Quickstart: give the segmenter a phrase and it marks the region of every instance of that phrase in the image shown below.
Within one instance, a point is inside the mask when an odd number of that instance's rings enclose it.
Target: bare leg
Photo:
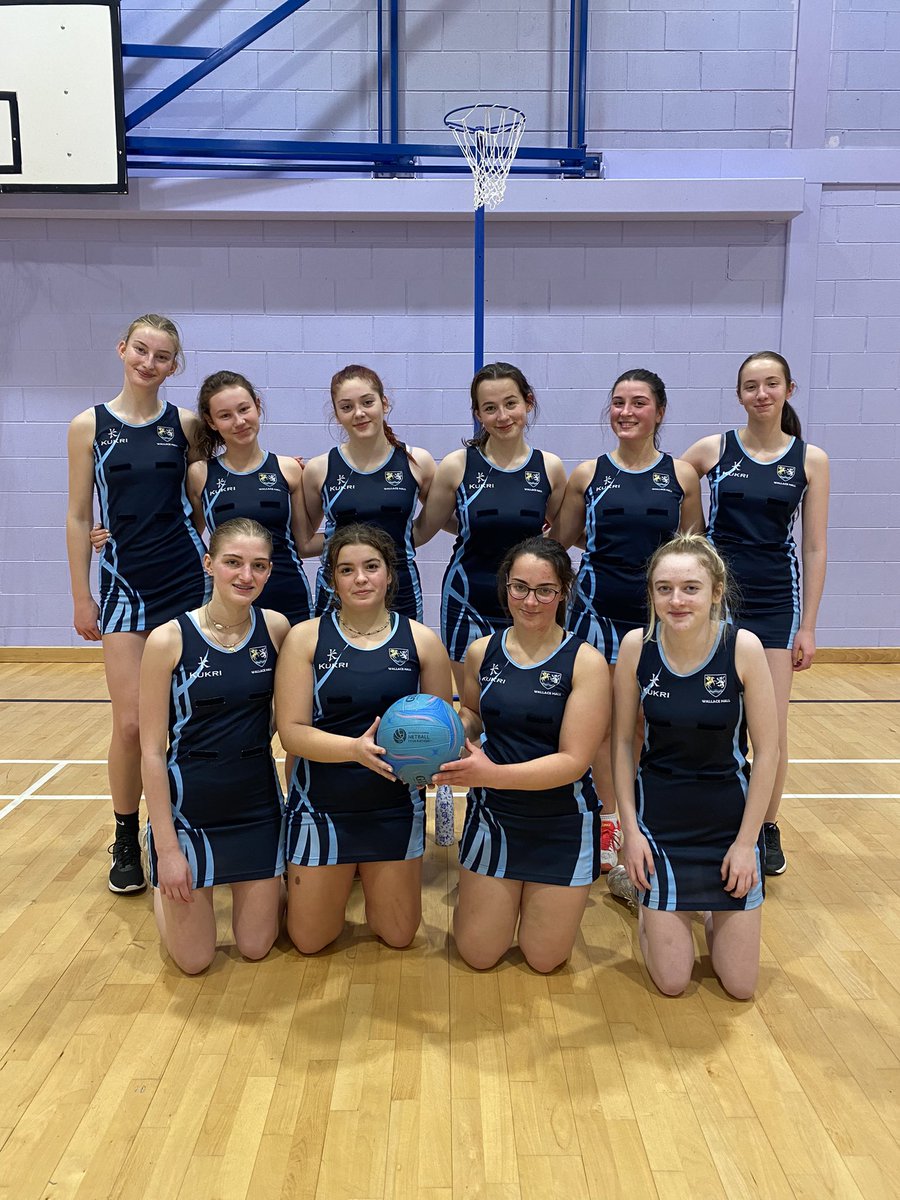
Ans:
[[[138,703],[141,659],[147,635],[143,633],[116,633],[103,635],[105,674],[112,705],[113,728],[108,757],[108,772],[114,811],[121,814],[137,813],[142,790]]]
[[[523,887],[521,901],[521,914],[518,932],[518,943],[530,966],[538,972],[547,973],[564,964],[571,954],[590,891],[590,885],[570,887],[526,882]]]
[[[771,798],[765,817],[765,822],[775,822],[777,818],[789,762],[788,745],[788,715],[793,676],[790,651],[783,649],[766,649],[765,653],[774,685],[778,725],[780,756]]]
[[[154,888],[154,911],[162,942],[170,956],[179,968],[186,973],[193,975],[205,970],[213,960],[216,947],[216,921],[213,907],[212,888],[193,890],[191,903],[164,897]]]
[[[592,773],[595,789],[603,805],[601,822],[615,822],[614,827],[601,825],[601,868],[604,874],[617,864],[617,852],[621,844],[616,797],[613,779],[610,731],[608,726],[592,764]],[[634,739],[634,762],[638,763],[643,743],[644,731],[643,714],[639,708],[636,720]],[[615,664],[609,666],[611,687],[614,676]]]
[[[408,946],[415,936],[421,921],[422,857],[399,861],[359,863],[359,872],[365,899],[366,920],[373,933],[390,946],[401,948]]]
[[[332,866],[300,867],[288,864],[287,931],[296,948],[303,954],[316,953],[336,939],[343,930],[346,908],[356,871],[356,864],[341,864]]]
[[[279,876],[274,878],[240,882],[231,885],[233,909],[232,926],[237,948],[244,957],[253,960],[262,959],[268,954],[278,934],[283,906],[283,879]]]
[[[694,948],[690,922],[690,912],[667,912],[648,909],[641,905],[639,909],[639,939],[646,967],[658,989],[666,995],[675,996],[681,994],[689,983],[694,963]]]
[[[451,666],[455,693],[459,697],[463,695],[464,673],[464,662],[451,661]]]
[[[723,988],[736,999],[745,1000],[752,998],[758,980],[760,953],[762,905],[754,909],[741,911],[719,911],[705,914],[706,935],[713,968]]]
[[[453,920],[454,936],[459,953],[470,966],[482,970],[493,967],[512,945],[519,916],[523,885],[521,881],[483,876],[460,866],[458,898]]]

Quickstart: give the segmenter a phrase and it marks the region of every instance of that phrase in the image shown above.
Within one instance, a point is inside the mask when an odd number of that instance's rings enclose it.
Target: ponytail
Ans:
[[[785,433],[796,438],[801,438],[801,423],[797,412],[786,399],[782,410],[781,423],[781,430]]]
[[[393,447],[402,451],[413,465],[418,465],[414,456],[407,445],[399,439],[387,421],[383,421],[383,432],[389,444]]]
[[[489,436],[487,431],[483,426],[479,426],[478,433],[471,438],[463,439],[463,445],[467,447],[477,448],[480,452],[485,449]]]

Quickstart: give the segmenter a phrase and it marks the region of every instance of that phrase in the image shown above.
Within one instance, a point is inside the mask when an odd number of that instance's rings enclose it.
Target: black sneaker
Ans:
[[[776,822],[765,822],[763,826],[765,853],[765,875],[776,876],[786,872],[786,859],[782,849],[780,831]]]
[[[112,856],[112,864],[109,871],[108,886],[111,891],[118,894],[141,892],[147,887],[142,867],[140,842],[136,836],[120,834],[107,850]]]

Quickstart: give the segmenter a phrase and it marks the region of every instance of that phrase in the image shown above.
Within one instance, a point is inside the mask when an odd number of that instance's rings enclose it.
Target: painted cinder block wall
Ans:
[[[900,365],[900,171],[879,152],[897,146],[900,22],[885,0],[864,11],[854,2],[805,0],[801,12],[783,1],[595,0],[590,29],[588,144],[606,153],[609,176],[705,177],[723,150],[732,175],[799,175],[790,145],[869,154],[866,186],[824,185],[804,218],[811,236],[807,288],[788,278],[788,223],[750,220],[489,220],[486,354],[521,364],[543,406],[533,441],[562,455],[569,466],[611,444],[599,421],[606,391],[621,368],[647,364],[666,379],[671,403],[664,444],[676,453],[696,437],[738,421],[733,374],[744,354],[765,345],[799,346],[800,410],[809,438],[828,449],[833,463],[832,563],[820,623],[821,645],[900,645],[896,598],[900,582],[897,386]],[[184,328],[189,366],[167,389],[176,403],[191,404],[202,376],[226,365],[245,371],[263,392],[269,410],[265,441],[273,450],[313,455],[333,442],[326,415],[328,378],[345,361],[362,360],[379,370],[395,403],[394,425],[404,436],[441,456],[467,432],[471,354],[471,224],[467,221],[298,220],[80,219],[43,210],[41,216],[0,218],[0,479],[4,517],[0,532],[0,636],[6,645],[73,644],[63,534],[66,423],[76,411],[115,395],[121,378],[114,342],[132,314],[152,308],[172,314]],[[148,131],[372,137],[374,15],[361,0],[318,0],[148,123]],[[412,140],[437,134],[443,112],[466,99],[501,96],[527,110],[531,140],[546,143],[563,128],[565,15],[536,0],[443,3],[409,0],[404,6],[404,132]],[[155,0],[152,7],[122,9],[126,40],[217,44],[259,15],[233,4],[171,8]],[[437,617],[436,595],[449,544],[443,537],[420,552],[431,620]],[[140,61],[129,66],[129,107],[172,75],[172,67]],[[822,67],[819,76],[796,79],[798,36]],[[822,134],[803,142],[800,120]],[[818,32],[801,28],[813,9]],[[587,181],[562,188],[603,188]]]

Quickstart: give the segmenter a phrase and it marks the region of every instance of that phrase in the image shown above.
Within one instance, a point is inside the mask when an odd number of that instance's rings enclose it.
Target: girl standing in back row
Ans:
[[[742,428],[698,440],[683,456],[710,485],[708,536],[726,560],[739,593],[735,621],[756,634],[763,644],[774,684],[781,754],[765,818],[766,874],[779,875],[787,868],[777,820],[788,764],[787,723],[793,673],[810,668],[816,651],[815,628],[826,573],[829,466],[826,452],[801,440],[800,420],[789,401],[796,388],[787,360],[775,351],[761,351],[747,357],[738,371],[737,395],[747,421]],[[802,514],[802,593],[793,528],[798,512]]]
[[[661,378],[652,371],[640,368],[625,371],[613,384],[605,414],[617,442],[614,450],[578,465],[568,481],[563,506],[553,532],[563,545],[584,544],[567,627],[602,652],[614,673],[620,644],[627,631],[646,625],[646,564],[656,549],[679,531],[700,530],[702,523],[699,484],[691,465],[659,450],[659,432],[667,410],[667,391]],[[602,848],[603,871],[615,867],[621,834],[615,808],[609,736],[604,737],[593,764],[594,783],[604,805]]]
[[[368,367],[352,364],[337,372],[330,381],[331,399],[335,418],[346,435],[346,443],[312,459],[303,472],[304,497],[312,529],[317,529],[324,515],[326,543],[338,528],[361,521],[385,530],[393,540],[397,553],[395,610],[412,619],[422,621],[423,605],[413,537],[413,522],[417,505],[425,502],[435,471],[434,458],[424,449],[406,446],[397,437],[385,419],[390,408],[380,377]],[[316,583],[316,613],[321,616],[334,603],[334,588],[327,572],[327,554],[323,556]]]
[[[193,504],[200,509],[203,522],[212,534],[220,524],[240,516],[258,521],[269,533],[273,542],[271,574],[255,605],[283,613],[293,625],[312,616],[312,594],[300,559],[311,539],[302,493],[303,469],[296,459],[265,451],[258,442],[262,407],[261,399],[246,376],[230,371],[220,371],[204,379],[198,394],[198,412],[202,423],[198,446],[203,458],[188,469],[188,492]]]
[[[457,666],[457,684],[461,685],[462,673],[459,669],[473,640],[507,628],[511,621],[497,595],[497,570],[507,550],[526,537],[540,534],[556,515],[562,502],[567,476],[558,456],[531,447],[526,440],[527,427],[537,408],[534,392],[522,372],[510,363],[498,362],[484,366],[474,377],[470,390],[473,419],[481,425],[477,435],[465,441],[465,449],[451,452],[441,461],[426,507],[416,523],[417,545],[428,541],[455,516],[458,534],[442,585],[441,610],[441,635],[451,659]]]
[[[125,371],[122,389],[113,400],[84,411],[71,422],[68,435],[69,491],[66,531],[76,631],[87,641],[103,641],[105,673],[112,706],[112,736],[107,759],[116,827],[108,884],[117,894],[143,891],[146,885],[141,864],[138,809],[142,789],[138,702],[141,660],[149,631],[204,601],[207,580],[202,567],[203,546],[193,524],[184,482],[189,459],[197,458],[198,416],[159,398],[160,386],[184,364],[180,336],[174,322],[155,313],[134,319],[116,348]],[[99,498],[100,522],[110,533],[99,563],[100,607],[89,591],[94,489]]]

